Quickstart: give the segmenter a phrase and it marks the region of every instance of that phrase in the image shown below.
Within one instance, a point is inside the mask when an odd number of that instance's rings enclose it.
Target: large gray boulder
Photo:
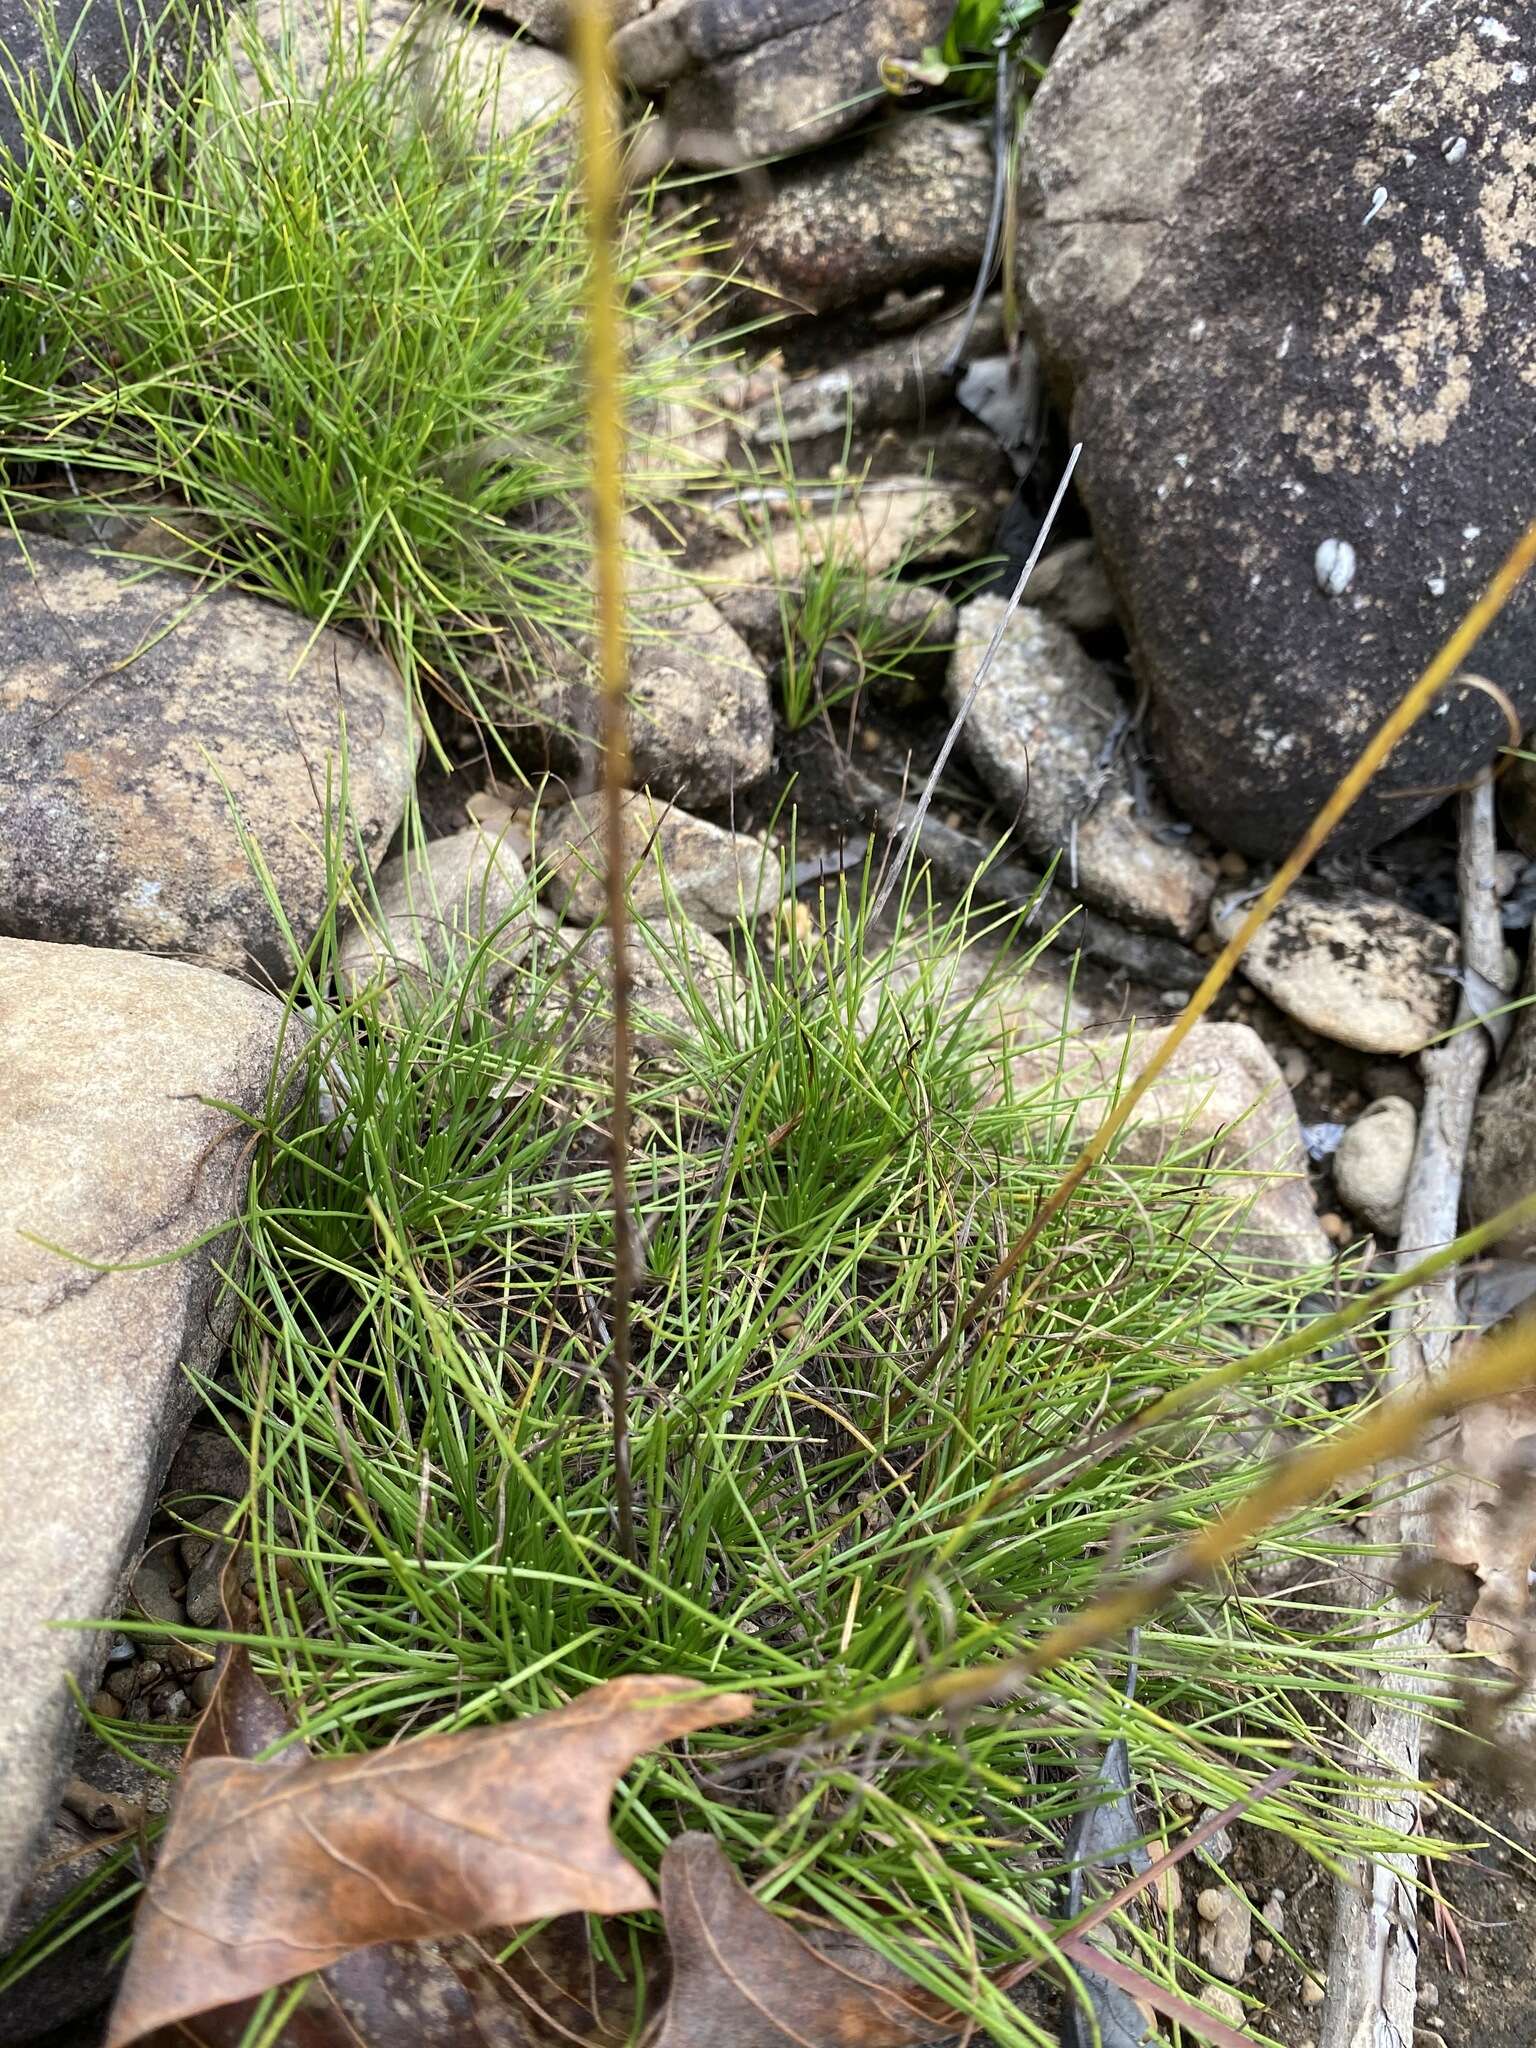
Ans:
[[[272,1076],[284,1020],[278,1001],[218,973],[139,955],[0,938],[0,1073],[4,1074],[7,1138],[0,1152],[0,1630],[8,1664],[0,1711],[0,1927],[6,1919],[35,1842],[49,1819],[71,1747],[71,1679],[90,1695],[110,1638],[99,1631],[61,1627],[118,1613],[147,1516],[194,1399],[189,1373],[211,1369],[230,1324],[214,1266],[233,1257],[227,1234],[178,1259],[171,1256],[230,1223],[240,1209],[249,1151],[231,1109],[259,1114]]]
[[[1084,446],[1080,483],[1153,703],[1153,732],[1167,784],[1182,808],[1226,843],[1266,856],[1287,850],[1362,743],[1447,635],[1536,508],[1536,327],[1529,316],[1536,219],[1530,184],[1536,4],[1522,0],[1490,10],[1471,0],[1374,0],[1320,9],[1313,0],[1085,0],[1031,109],[1022,265],[1030,323]],[[1338,837],[1370,844],[1408,825],[1504,740],[1505,720],[1488,693],[1453,688],[1396,753]],[[1536,598],[1525,594],[1482,641],[1475,664],[1528,715],[1536,706]]]
[[[0,542],[0,934],[153,951],[224,967],[286,972],[285,942],[231,813],[231,804],[260,851],[296,937],[306,944],[327,908],[327,777],[339,791],[345,726],[347,791],[362,845],[377,860],[399,824],[413,782],[415,747],[404,686],[385,659],[278,606],[228,591],[200,595],[192,581],[167,573],[149,574],[60,542],[29,537],[26,550]]]
[[[650,89],[667,88],[666,108],[674,153],[682,160],[717,164],[733,150],[748,158],[814,148],[858,123],[880,92],[882,58],[910,56],[939,39],[953,10],[953,0],[660,0],[618,30],[613,44],[617,66],[628,81]]]

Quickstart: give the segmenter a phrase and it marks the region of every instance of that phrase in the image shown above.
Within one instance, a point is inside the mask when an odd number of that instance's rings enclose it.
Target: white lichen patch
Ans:
[[[1523,106],[1517,117],[1526,130],[1489,117],[1490,101],[1509,90],[1515,66],[1501,53],[1516,37],[1488,16],[1427,64],[1375,106],[1373,144],[1352,167],[1352,182],[1370,198],[1364,221],[1377,224],[1377,236],[1362,252],[1362,275],[1373,280],[1417,278],[1410,291],[1365,290],[1348,316],[1329,304],[1317,346],[1320,360],[1334,366],[1348,396],[1321,404],[1297,400],[1286,406],[1281,425],[1319,470],[1361,472],[1386,449],[1406,454],[1443,444],[1471,402],[1477,356],[1489,339],[1489,276],[1524,270],[1536,249],[1536,107]],[[1384,176],[1412,147],[1433,148],[1473,180],[1460,234],[1425,226],[1422,207],[1386,204]],[[1536,324],[1504,339],[1522,381],[1536,385]]]

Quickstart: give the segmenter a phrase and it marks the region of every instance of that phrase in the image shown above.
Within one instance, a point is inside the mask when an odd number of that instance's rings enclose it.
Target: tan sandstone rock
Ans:
[[[259,1114],[269,1085],[284,1015],[275,999],[208,970],[128,953],[0,939],[0,1056],[9,1126],[0,1157],[0,1632],[9,1669],[0,1701],[0,1924],[51,1809],[71,1745],[70,1678],[91,1694],[109,1640],[103,1633],[53,1626],[114,1615],[160,1480],[193,1404],[188,1372],[211,1368],[229,1323],[214,1269],[234,1248],[227,1234],[169,1263],[152,1264],[229,1223],[240,1207],[247,1166],[244,1129],[216,1100]]]

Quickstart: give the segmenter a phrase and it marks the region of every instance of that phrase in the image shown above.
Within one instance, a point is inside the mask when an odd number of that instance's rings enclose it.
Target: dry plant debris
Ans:
[[[133,1951],[111,2021],[107,2048],[129,2048],[181,2020],[244,2001],[382,1944],[427,1943],[587,1911],[603,1914],[645,1910],[655,1903],[649,1882],[619,1854],[608,1830],[608,1810],[616,1780],[646,1749],[747,1713],[749,1701],[662,1676],[615,1680],[593,1688],[569,1706],[497,1727],[421,1739],[360,1757],[310,1759],[292,1744],[264,1762],[223,1746],[269,1748],[284,1718],[274,1702],[264,1707],[247,1662],[235,1651],[196,1736],[168,1833],[137,1921]]]

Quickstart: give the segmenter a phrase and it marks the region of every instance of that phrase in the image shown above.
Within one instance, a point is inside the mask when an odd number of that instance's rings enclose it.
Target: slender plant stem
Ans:
[[[1530,523],[1482,595],[1365,746],[1223,948],[1154,1053],[1011,1246],[980,1283],[925,1363],[924,1371],[934,1370],[956,1338],[971,1327],[1020,1266],[1051,1222],[1060,1215],[1095,1164],[1106,1153],[1132,1113],[1230,978],[1252,938],[1362,793],[1395,746],[1466,662],[1485,630],[1499,614],[1536,562],[1536,523]]]
[[[623,481],[622,317],[613,258],[619,187],[617,142],[613,122],[614,87],[606,0],[579,0],[574,11],[574,46],[581,82],[582,152],[590,241],[588,308],[588,369],[598,654],[602,709],[602,776],[608,923],[612,981],[612,1100],[609,1130],[614,1240],[609,1369],[619,1550],[632,1563],[637,1561],[629,1432],[631,1309],[635,1275],[635,1235],[629,1182],[631,1005],[623,809],[629,771],[622,537]]]

